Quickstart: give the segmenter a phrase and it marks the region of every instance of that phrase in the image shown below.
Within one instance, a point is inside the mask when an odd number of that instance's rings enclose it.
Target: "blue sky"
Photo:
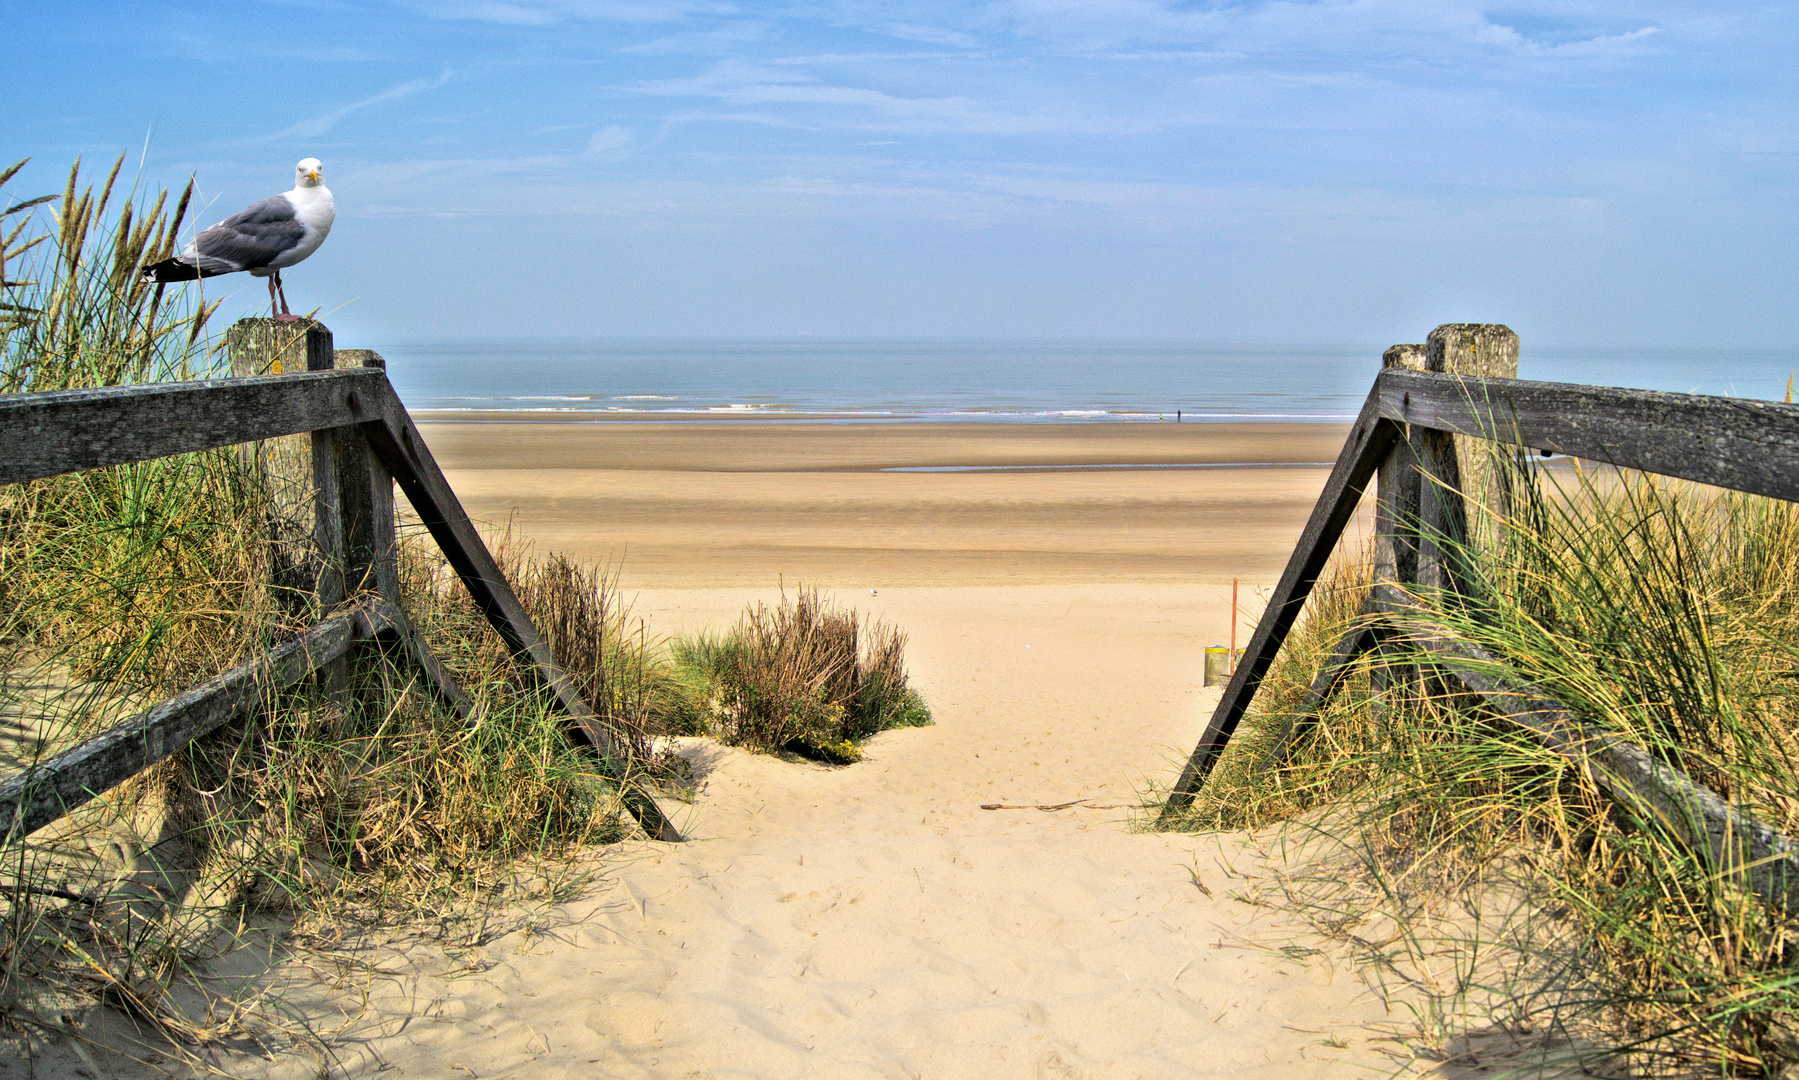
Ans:
[[[149,183],[175,187],[197,176],[206,224],[289,185],[298,158],[321,157],[340,212],[330,241],[284,279],[295,309],[321,306],[344,344],[423,336],[1147,337],[1229,342],[1394,343],[1450,320],[1509,322],[1529,344],[1790,346],[1799,255],[1799,4],[1473,3],[1444,0],[1200,3],[1115,0],[722,3],[638,0],[395,0],[50,5],[0,2],[8,30],[8,109],[0,158],[34,157],[12,196],[54,189],[76,154],[96,163],[128,148]],[[225,315],[267,301],[261,282],[239,275],[207,285],[234,292]]]

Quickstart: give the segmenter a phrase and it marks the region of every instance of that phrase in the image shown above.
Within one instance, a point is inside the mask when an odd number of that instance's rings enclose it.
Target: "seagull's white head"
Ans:
[[[317,158],[308,158],[299,162],[296,167],[296,187],[302,188],[319,186],[322,182],[322,164]]]

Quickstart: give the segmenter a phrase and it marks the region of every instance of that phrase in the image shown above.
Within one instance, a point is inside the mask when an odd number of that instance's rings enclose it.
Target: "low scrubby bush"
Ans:
[[[855,611],[831,608],[814,589],[801,589],[772,609],[760,603],[750,608],[735,628],[725,635],[684,637],[673,643],[673,658],[690,695],[685,725],[695,733],[713,734],[726,742],[764,751],[787,750],[842,764],[860,759],[859,742],[882,730],[930,723],[929,708],[907,682],[903,664],[905,634],[881,622],[862,622]]]

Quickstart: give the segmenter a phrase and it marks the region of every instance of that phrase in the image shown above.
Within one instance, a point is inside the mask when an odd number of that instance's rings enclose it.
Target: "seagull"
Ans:
[[[200,233],[180,254],[143,268],[144,279],[163,283],[185,281],[239,271],[268,279],[272,310],[278,307],[280,317],[291,318],[281,285],[280,270],[298,263],[314,253],[330,232],[335,214],[332,194],[322,181],[322,164],[317,158],[306,158],[297,164],[294,190],[263,199]]]

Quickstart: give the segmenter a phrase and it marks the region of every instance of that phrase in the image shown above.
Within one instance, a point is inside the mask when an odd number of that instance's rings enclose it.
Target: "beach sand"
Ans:
[[[1348,430],[1340,424],[579,424],[427,423],[422,431],[470,514],[489,523],[507,523],[539,547],[594,561],[621,560],[624,584],[638,588],[767,587],[782,581],[846,589],[892,586],[1167,582],[1184,585],[1275,580]],[[947,468],[994,470],[961,472],[887,471]]]
[[[1294,915],[1241,901],[1267,863],[1245,838],[1152,834],[1135,829],[1146,790],[1171,779],[1208,718],[1219,691],[1201,688],[1202,648],[1228,640],[1230,579],[1241,577],[1250,618],[1281,568],[1326,473],[1318,467],[886,474],[887,467],[1330,461],[1344,437],[1342,427],[1221,425],[529,425],[430,425],[424,434],[468,507],[549,549],[598,560],[624,551],[622,589],[654,633],[726,628],[750,601],[776,599],[780,585],[812,584],[909,632],[908,668],[934,710],[935,726],[876,735],[863,762],[840,769],[757,756],[696,739],[681,744],[703,779],[693,804],[667,803],[690,842],[671,846],[636,839],[599,854],[596,885],[580,898],[540,912],[535,926],[445,955],[420,946],[387,954],[367,996],[329,999],[362,1010],[335,1046],[351,1075],[498,1077],[1020,1078],[1305,1077],[1407,1069],[1388,1031],[1404,1020],[1331,955],[1281,951],[1304,930]]]

